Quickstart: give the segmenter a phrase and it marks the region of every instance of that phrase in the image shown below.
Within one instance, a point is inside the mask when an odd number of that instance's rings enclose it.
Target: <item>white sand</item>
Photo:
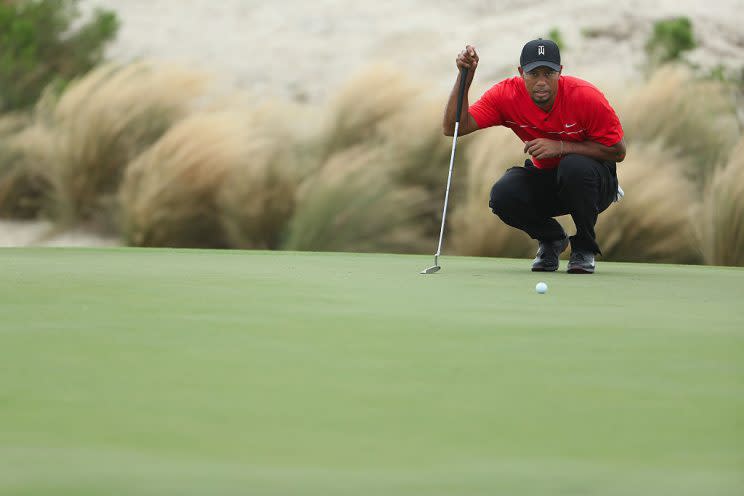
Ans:
[[[156,57],[192,64],[232,78],[236,85],[262,93],[283,96],[305,95],[320,101],[353,73],[374,59],[390,62],[409,72],[447,88],[455,75],[454,57],[467,42],[479,48],[482,60],[478,78],[494,80],[514,72],[523,43],[556,27],[563,33],[567,46],[563,58],[568,73],[602,81],[633,79],[644,59],[643,46],[654,20],[682,14],[692,18],[700,46],[690,57],[710,67],[728,58],[740,66],[744,49],[744,31],[740,26],[744,8],[744,0],[625,0],[554,0],[546,3],[523,0],[461,0],[454,2],[427,0],[286,0],[279,2],[248,0],[85,0],[88,7],[98,6],[116,10],[124,23],[119,39],[108,55],[124,61],[139,57]],[[607,27],[622,40],[616,41],[610,38],[583,39],[581,29]]]
[[[115,10],[123,22],[120,36],[107,55],[116,61],[150,58],[174,61],[207,70],[228,79],[236,87],[261,95],[322,101],[355,72],[374,61],[393,63],[405,72],[441,88],[444,98],[455,77],[454,56],[467,42],[476,46],[482,58],[478,74],[479,87],[514,73],[522,43],[537,36],[546,36],[551,28],[559,28],[567,45],[562,54],[566,73],[580,76],[602,85],[620,86],[637,78],[644,58],[643,46],[655,20],[683,14],[692,18],[699,46],[689,57],[707,68],[726,61],[741,67],[744,51],[744,30],[740,29],[744,0],[659,0],[651,3],[646,0],[554,0],[546,3],[523,0],[460,0],[456,3],[436,0],[286,0],[279,2],[248,0],[83,0],[84,9],[99,7]],[[105,240],[79,232],[44,238],[49,226],[42,223],[0,222],[0,246],[22,246],[31,244],[84,245],[112,244],[112,240]],[[581,35],[582,28],[602,28],[612,35],[589,39]]]
[[[0,220],[0,247],[44,246],[53,247],[92,247],[115,246],[120,244],[118,239],[98,235],[82,229],[76,229],[60,232],[50,223],[46,221],[26,221]]]

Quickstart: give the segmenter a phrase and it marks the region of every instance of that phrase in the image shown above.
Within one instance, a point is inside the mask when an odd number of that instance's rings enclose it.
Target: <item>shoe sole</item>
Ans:
[[[594,269],[574,268],[569,268],[568,270],[567,268],[567,273],[572,274],[592,274],[594,273]]]
[[[554,272],[558,270],[558,269],[557,265],[555,268],[531,268],[532,272]]]

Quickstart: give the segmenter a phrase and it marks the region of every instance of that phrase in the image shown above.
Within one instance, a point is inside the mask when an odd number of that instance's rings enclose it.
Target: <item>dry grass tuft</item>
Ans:
[[[438,235],[441,218],[441,204],[445,190],[451,149],[451,138],[443,135],[441,129],[442,105],[440,101],[418,98],[407,104],[404,111],[393,116],[379,126],[381,146],[389,155],[388,161],[396,166],[393,172],[393,180],[402,186],[420,188],[428,194],[427,207],[420,221],[428,236]],[[454,174],[451,195],[454,204],[462,196],[465,174]],[[458,138],[458,152],[456,160],[456,167],[462,167],[464,153],[471,138]]]
[[[408,105],[423,89],[403,76],[400,69],[383,65],[375,65],[358,74],[342,87],[331,105],[322,157],[324,159],[334,153],[359,144],[371,145],[380,141],[380,128],[387,120],[403,113]]]
[[[693,233],[691,218],[697,202],[693,186],[679,171],[685,167],[684,161],[671,159],[665,145],[661,144],[636,145],[630,150],[627,159],[617,166],[619,181],[626,194],[621,202],[610,206],[599,218],[596,228],[598,242],[603,252],[603,259],[618,261],[683,263],[698,263],[701,257]]]
[[[654,74],[652,78],[634,91],[621,107],[620,117],[627,135],[630,152],[640,142],[660,142],[664,145],[666,161],[678,157],[686,164],[685,174],[700,186],[704,184],[716,166],[727,158],[727,154],[735,143],[740,133],[734,104],[728,89],[720,81],[696,79],[689,70],[681,67],[666,66]]]
[[[203,75],[172,67],[139,63],[123,67],[106,66],[95,70],[70,85],[56,103],[42,101],[40,111],[50,120],[57,131],[56,158],[50,175],[55,191],[55,217],[65,223],[98,216],[112,203],[126,165],[154,142],[176,121],[186,115],[193,101],[202,94],[206,81]]]
[[[174,126],[153,146],[127,167],[119,195],[122,234],[127,244],[139,246],[199,247],[227,247],[229,243],[222,227],[217,198],[222,187],[231,170],[250,166],[250,149],[245,116],[237,113],[199,114],[185,119]]]
[[[360,147],[346,150],[335,154],[322,166],[318,172],[303,183],[298,193],[296,211],[290,223],[287,239],[283,247],[290,250],[389,252],[421,252],[428,240],[422,239],[422,227],[418,221],[426,205],[427,195],[421,189],[400,187],[392,182],[390,170],[396,166],[385,163],[383,154],[376,148]]]
[[[117,219],[124,239],[133,245],[363,251],[430,252],[438,235],[451,141],[440,133],[443,100],[433,100],[395,67],[373,66],[345,85],[328,109],[274,103],[252,108],[250,112],[219,110],[194,107],[205,94],[205,77],[170,67],[135,64],[123,67],[102,67],[70,85],[59,99],[48,93],[37,103],[34,115],[0,117],[0,215],[31,217],[43,212],[62,222]],[[690,210],[702,211],[699,232],[707,263],[741,264],[742,242],[742,146],[730,152],[739,135],[734,109],[724,84],[696,79],[681,68],[664,68],[618,107],[629,140],[629,157],[617,167],[627,197],[600,217],[597,231],[606,259],[690,263],[703,259],[694,241]],[[489,189],[508,167],[523,164],[520,142],[508,130],[500,129],[460,138],[450,201],[447,244],[462,255],[530,257],[536,243],[492,214],[488,206]],[[694,184],[707,186],[702,208],[697,200]],[[732,153],[725,169],[712,173]]]
[[[465,193],[464,198],[451,213],[452,242],[457,253],[462,255],[523,258],[532,255],[536,248],[536,242],[530,239],[528,235],[503,223],[500,218],[492,213],[488,205],[491,187],[509,167],[522,165],[527,157],[521,152],[522,148],[519,141],[508,129],[482,131],[474,138],[465,157],[465,170],[459,169],[466,176]],[[455,174],[458,172],[456,163]]]
[[[279,249],[288,224],[295,209],[297,188],[301,176],[299,168],[300,160],[294,147],[295,139],[288,130],[282,128],[262,113],[254,116],[254,122],[247,142],[247,160],[235,162],[228,172],[228,176],[218,195],[218,203],[221,213],[221,220],[231,246],[239,248]]]
[[[19,132],[29,124],[30,119],[27,115],[20,113],[11,113],[9,114],[0,115],[0,139],[10,136]]]
[[[699,221],[699,229],[701,236],[704,259],[706,263],[716,265],[744,266],[744,137],[742,137],[732,153],[729,161],[726,166],[718,170],[710,183],[706,188]]]
[[[419,98],[411,101],[402,112],[391,117],[379,126],[380,139],[394,155],[397,166],[393,172],[396,182],[410,186],[419,186],[436,195],[441,195],[445,188],[452,138],[442,135],[441,122],[443,110],[441,102]],[[458,141],[458,158],[462,157],[468,138],[460,137]]]
[[[54,143],[54,137],[50,130],[42,126],[32,126],[3,138],[0,142],[0,216],[12,218],[32,219],[39,216],[48,202],[50,187],[46,167],[52,158]]]

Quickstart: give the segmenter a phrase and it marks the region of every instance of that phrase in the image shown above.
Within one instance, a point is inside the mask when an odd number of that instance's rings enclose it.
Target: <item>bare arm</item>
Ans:
[[[551,140],[544,138],[539,138],[525,143],[524,151],[538,159],[560,157],[570,153],[577,154],[603,161],[621,162],[625,159],[626,150],[624,139],[612,146],[606,146],[596,142],[590,141],[575,142]]]
[[[626,153],[626,148],[623,138],[621,141],[612,146],[606,146],[596,142],[591,141],[575,142],[564,142],[564,148],[563,155],[571,153],[582,155],[602,161],[609,161],[618,163],[624,160]]]
[[[462,136],[473,132],[479,129],[478,125],[474,118],[468,112],[469,105],[468,94],[478,62],[478,56],[474,47],[467,45],[465,49],[457,57],[456,62],[459,72],[445,108],[443,119],[443,133],[447,136],[453,136],[455,125],[457,109],[457,100],[462,74],[461,69],[467,68],[468,72],[466,78],[465,90],[458,134]]]

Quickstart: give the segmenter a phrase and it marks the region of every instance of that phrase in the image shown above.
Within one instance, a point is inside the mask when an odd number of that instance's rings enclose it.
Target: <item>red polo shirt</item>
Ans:
[[[593,141],[608,146],[616,145],[623,137],[623,130],[615,112],[601,92],[589,82],[570,76],[560,76],[555,101],[549,112],[544,111],[533,102],[526,89],[523,79],[519,76],[507,79],[493,86],[475,103],[469,107],[469,112],[481,129],[492,126],[501,125],[508,127],[524,142],[539,138],[568,141]],[[532,161],[536,167],[547,169],[558,167],[559,158],[544,159],[539,161],[532,156]]]

